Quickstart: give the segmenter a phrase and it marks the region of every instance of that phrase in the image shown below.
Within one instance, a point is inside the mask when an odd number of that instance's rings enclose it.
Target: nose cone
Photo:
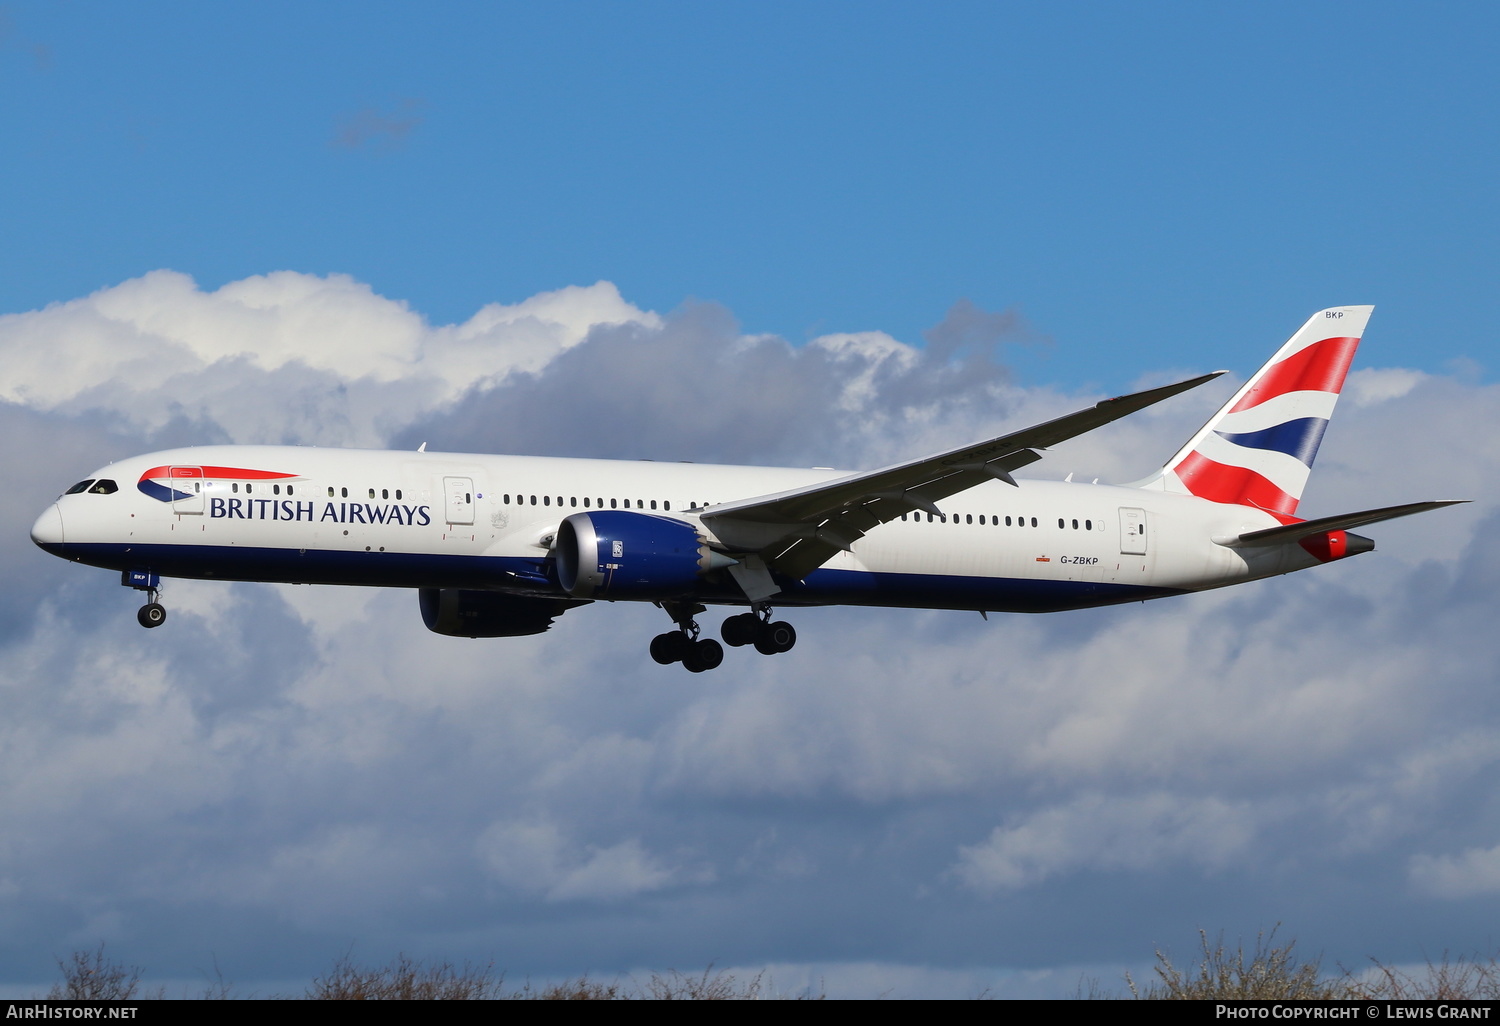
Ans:
[[[54,503],[37,518],[30,531],[33,542],[45,550],[54,552],[60,549],[64,541],[63,521],[58,505]]]

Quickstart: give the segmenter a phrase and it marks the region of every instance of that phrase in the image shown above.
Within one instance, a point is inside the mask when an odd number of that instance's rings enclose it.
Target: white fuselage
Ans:
[[[180,577],[488,590],[559,598],[552,548],[562,518],[584,511],[626,509],[690,523],[712,544],[717,540],[697,515],[704,507],[840,478],[835,471],[674,463],[260,446],[217,446],[172,450],[124,460],[101,469],[90,480],[113,482],[115,490],[66,493],[37,522],[33,535],[43,547],[63,557],[98,566]],[[1124,487],[1023,480],[1018,488],[995,480],[941,501],[942,514],[914,513],[876,528],[801,581],[786,581],[774,605],[838,603],[1006,611],[1040,611],[1091,606],[1212,588],[1316,565],[1319,561],[1294,544],[1252,551],[1216,543],[1281,522],[1264,511],[1165,492]],[[692,597],[707,603],[748,604],[729,577],[719,570],[706,575]]]

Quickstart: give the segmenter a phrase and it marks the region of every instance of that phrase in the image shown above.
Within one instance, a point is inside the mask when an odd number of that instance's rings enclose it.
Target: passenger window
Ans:
[[[348,492],[347,487],[341,487],[340,489],[341,497],[346,498],[348,497]]]
[[[670,500],[664,500],[663,507],[665,511],[670,511]]]
[[[368,488],[368,498],[373,500],[375,497],[375,490],[372,488]]]
[[[967,524],[973,524],[973,515],[966,515],[965,520]]]
[[[551,495],[543,495],[543,506],[550,506],[551,502]]]
[[[1030,521],[1030,526],[1034,528],[1038,526],[1038,522],[1036,517],[1032,517]]]
[[[382,500],[387,500],[389,497],[389,491],[386,489],[381,489],[381,496]]]
[[[280,495],[280,485],[273,485],[273,494]]]
[[[590,497],[585,496],[583,500],[583,504],[585,508],[590,508]]]
[[[570,497],[570,507],[578,507],[578,501],[577,497]]]
[[[397,500],[402,500],[402,490],[397,488],[395,495]],[[290,488],[289,493],[290,495]]]
[[[235,482],[232,486],[232,491],[237,494],[239,491],[239,484]]]
[[[290,497],[293,493],[293,486],[288,484],[286,494]]]
[[[335,491],[333,486],[329,486],[327,490],[327,494],[330,498],[334,497]]]
[[[657,500],[650,500],[650,509],[655,510],[657,507]]]
[[[67,489],[64,494],[76,494],[84,492],[94,483],[93,479],[88,479],[79,482]]]
[[[1058,523],[1058,528],[1062,530],[1065,526],[1065,522],[1063,518],[1059,518]]]
[[[112,494],[118,490],[115,482],[108,479],[100,479],[88,490],[90,494]]]
[[[1085,520],[1085,530],[1092,531],[1092,520]]]
[[[1071,522],[1072,529],[1077,530],[1079,527],[1079,523],[1077,519],[1073,519]]]
[[[614,498],[610,498],[610,508],[612,509],[617,508],[617,500]]]
[[[245,490],[247,494],[251,493],[252,489],[252,485],[250,483],[246,483]]]

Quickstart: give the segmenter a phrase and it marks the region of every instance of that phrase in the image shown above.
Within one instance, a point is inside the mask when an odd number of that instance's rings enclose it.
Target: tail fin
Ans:
[[[1315,314],[1144,486],[1193,495],[1213,501],[1258,507],[1284,520],[1293,519],[1315,456],[1373,306],[1352,306],[1326,309]]]

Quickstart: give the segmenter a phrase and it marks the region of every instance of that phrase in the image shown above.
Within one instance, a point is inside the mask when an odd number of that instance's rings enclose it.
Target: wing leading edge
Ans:
[[[1105,400],[1075,413],[979,443],[903,463],[810,486],[723,504],[701,514],[701,519],[725,547],[751,557],[731,570],[752,599],[776,592],[767,570],[796,579],[806,575],[875,527],[915,510],[939,514],[938,501],[996,478],[1016,486],[1012,472],[1042,458],[1039,451],[1092,430],[1210,381],[1225,372],[1218,371],[1166,386]]]

